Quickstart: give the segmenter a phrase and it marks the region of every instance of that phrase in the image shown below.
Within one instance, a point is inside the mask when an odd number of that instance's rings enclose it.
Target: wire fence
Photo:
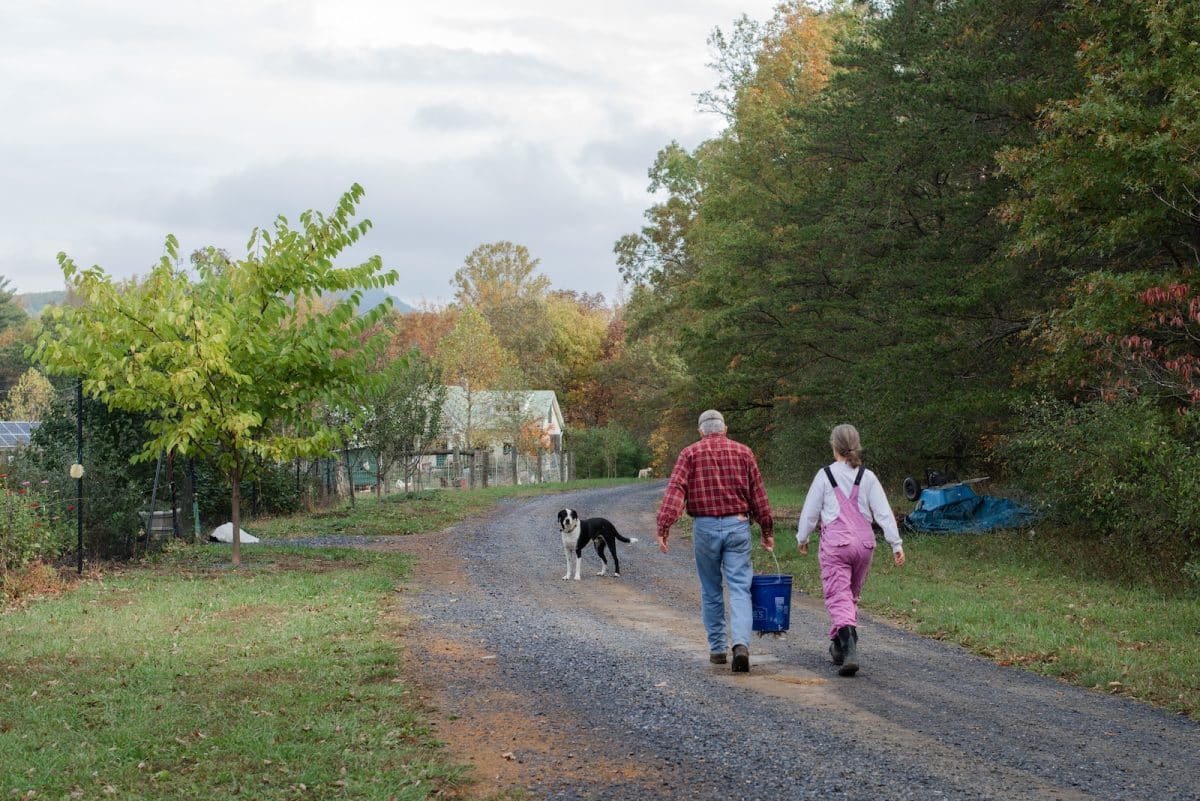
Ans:
[[[205,539],[209,530],[230,520],[231,487],[212,465],[165,453],[148,461],[132,461],[145,437],[141,418],[111,411],[98,402],[85,398],[82,430],[83,504],[78,499],[79,483],[68,475],[72,464],[78,460],[77,389],[73,386],[58,386],[50,409],[38,424],[13,427],[27,433],[10,443],[0,437],[0,489],[8,505],[0,508],[0,556],[19,553],[26,557],[32,547],[73,551],[81,508],[86,558],[129,557],[175,537],[191,540]],[[396,467],[380,487],[386,493],[559,482],[575,478],[574,454],[552,451],[531,455],[498,450],[429,452]],[[251,479],[241,483],[242,518],[324,508],[346,502],[355,494],[376,491],[376,477],[351,460],[349,450],[318,459],[256,465]],[[30,431],[42,429],[30,442]]]
[[[404,479],[400,479],[396,485],[398,489],[463,488],[522,485],[561,482],[575,479],[574,456],[571,452],[544,452],[534,456],[523,454],[497,456],[487,451],[430,454]]]

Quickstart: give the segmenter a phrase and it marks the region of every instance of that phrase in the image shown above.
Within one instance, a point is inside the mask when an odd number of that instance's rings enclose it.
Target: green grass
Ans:
[[[268,539],[292,539],[317,536],[343,535],[364,536],[420,533],[438,530],[489,509],[502,499],[550,493],[615,486],[631,482],[629,478],[616,479],[593,479],[535,485],[514,486],[497,486],[466,491],[445,489],[386,495],[378,501],[373,495],[358,495],[352,508],[347,504],[328,510],[276,518],[255,520],[242,526],[249,534]]]
[[[243,567],[231,570],[225,545],[176,548],[87,582],[66,594],[0,610],[0,797],[165,799],[278,798],[422,799],[451,792],[468,781],[465,767],[455,763],[432,735],[419,703],[401,679],[403,623],[388,611],[396,585],[409,571],[404,556],[337,549],[272,548],[243,550]],[[255,535],[279,538],[339,534],[389,534],[434,531],[489,509],[506,497],[616,485],[628,479],[468,491],[447,491],[358,499],[356,506],[245,524]]]
[[[175,799],[233,797],[262,799],[289,798],[421,799],[462,781],[463,771],[438,747],[399,674],[401,655],[395,633],[399,623],[385,615],[387,600],[407,568],[404,557],[329,550],[246,550],[243,569],[229,570],[227,548],[196,547],[166,554],[153,566],[120,570],[55,599],[29,603],[0,617],[0,797],[77,798]]]
[[[885,546],[879,549],[861,603],[866,611],[884,615],[921,634],[958,643],[1001,664],[1015,665],[1084,686],[1137,698],[1200,719],[1200,601],[1194,589],[1165,582],[1151,559],[1134,558],[1096,540],[1071,536],[1040,525],[1032,530],[994,532],[986,535],[905,535],[906,567],[896,569]],[[769,493],[781,519],[776,539],[781,568],[795,575],[798,589],[820,598],[821,590],[815,546],[804,559],[798,556],[793,531],[804,496],[772,487]]]

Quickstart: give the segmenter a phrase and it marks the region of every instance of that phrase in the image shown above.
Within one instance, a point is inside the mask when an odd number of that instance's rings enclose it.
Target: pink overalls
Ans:
[[[861,512],[858,503],[859,486],[866,467],[860,466],[850,496],[846,496],[838,486],[830,469],[826,467],[825,472],[832,486],[839,505],[838,518],[822,526],[819,549],[819,558],[825,603],[832,622],[830,637],[835,637],[840,627],[857,625],[857,602],[868,575],[875,546],[875,536],[869,520]]]

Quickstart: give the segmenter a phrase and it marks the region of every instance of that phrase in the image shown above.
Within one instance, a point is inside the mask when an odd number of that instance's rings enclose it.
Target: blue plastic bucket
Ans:
[[[790,606],[792,575],[753,575],[750,589],[753,613],[752,630],[759,632],[782,632],[788,630],[790,618]]]

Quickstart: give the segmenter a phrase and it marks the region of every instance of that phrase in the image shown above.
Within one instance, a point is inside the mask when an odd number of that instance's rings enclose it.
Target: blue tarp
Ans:
[[[976,495],[965,483],[947,487],[931,488],[922,491],[916,508],[903,519],[905,529],[921,532],[953,532],[978,533],[1000,528],[1012,528],[1028,524],[1036,518],[1036,514],[1029,508],[1012,500],[991,496]]]

